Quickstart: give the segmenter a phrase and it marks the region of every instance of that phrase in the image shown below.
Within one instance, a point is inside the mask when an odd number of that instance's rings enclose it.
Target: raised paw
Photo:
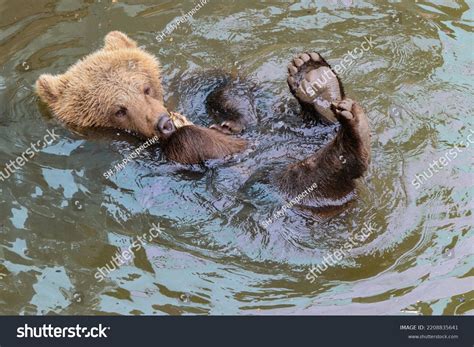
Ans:
[[[347,135],[351,134],[360,140],[359,143],[366,153],[367,158],[370,158],[370,142],[371,140],[370,129],[367,116],[361,106],[356,102],[350,99],[345,99],[341,101],[332,103],[331,107],[336,116],[344,129]]]
[[[293,59],[288,66],[288,71],[289,75],[287,81],[291,92],[297,98],[303,109],[331,123],[336,122],[336,118],[331,108],[331,102],[343,100],[344,96],[343,88],[337,76],[333,71],[328,63],[315,51],[310,53],[303,53]]]

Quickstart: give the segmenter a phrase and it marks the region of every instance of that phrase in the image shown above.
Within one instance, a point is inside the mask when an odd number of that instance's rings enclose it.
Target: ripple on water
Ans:
[[[87,4],[70,15],[32,5],[19,24],[5,23],[4,29],[19,34],[3,38],[3,57],[7,67],[0,76],[0,168],[54,128],[60,133],[60,140],[43,150],[5,182],[0,182],[0,259],[0,274],[8,296],[9,307],[1,306],[0,313],[44,314],[49,313],[192,314],[253,312],[331,314],[417,314],[468,313],[472,297],[471,263],[472,225],[472,156],[467,148],[417,190],[411,181],[433,161],[467,138],[472,125],[472,89],[464,68],[471,62],[463,43],[471,24],[464,19],[460,9],[439,8],[436,15],[424,7],[393,3],[340,2],[315,6],[313,1],[266,6],[249,1],[206,4],[189,23],[182,23],[163,43],[156,44],[156,23],[167,23],[182,13],[179,5]],[[169,163],[152,147],[109,180],[102,175],[141,144],[129,134],[85,135],[66,130],[49,117],[33,93],[33,84],[39,73],[58,73],[102,41],[111,12],[115,22],[162,60],[167,104],[201,124],[210,124],[203,101],[215,81],[195,77],[197,72],[217,68],[239,71],[258,83],[257,102],[260,122],[243,135],[252,143],[248,151],[229,160],[191,167]],[[327,218],[316,218],[311,212],[293,208],[265,228],[261,224],[287,202],[273,185],[272,174],[293,160],[301,159],[329,142],[338,126],[322,127],[299,116],[299,109],[286,87],[286,63],[296,52],[318,50],[331,62],[341,61],[348,50],[358,47],[364,36],[372,36],[376,46],[357,59],[342,78],[348,94],[365,106],[372,127],[372,166],[357,188],[357,199],[343,212]],[[134,238],[146,232],[157,222],[164,232],[155,239],[144,242],[131,259],[99,282],[93,274],[133,244]],[[312,284],[306,279],[307,271],[353,239],[368,222],[375,230],[363,241],[354,242],[346,257],[329,267]],[[40,15],[49,21],[36,21],[35,32],[22,23]],[[448,31],[451,35],[449,53],[443,46]],[[84,34],[84,23],[100,30]]]

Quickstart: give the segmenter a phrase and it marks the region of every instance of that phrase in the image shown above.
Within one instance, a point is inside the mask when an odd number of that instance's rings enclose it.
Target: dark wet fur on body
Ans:
[[[210,159],[218,159],[245,150],[247,143],[245,140],[224,134],[216,130],[201,127],[193,125],[189,125],[177,129],[172,136],[167,139],[162,145],[163,152],[168,159],[185,164],[195,164],[203,162]]]
[[[327,144],[303,160],[288,165],[286,169],[273,175],[275,184],[288,198],[293,199],[311,187],[316,186],[300,201],[302,205],[313,207],[320,210],[325,207],[345,206],[353,198],[357,179],[361,177],[367,169],[370,161],[370,135],[368,121],[363,109],[356,103],[346,98],[341,82],[335,73],[321,88],[309,90],[308,88],[315,80],[321,82],[321,77],[325,74],[330,76],[331,66],[318,54],[313,52],[300,54],[289,65],[288,85],[306,113],[313,118],[328,122],[339,122],[340,126],[335,137]],[[208,95],[206,99],[206,108],[213,117],[224,121],[219,125],[215,125],[210,129],[193,126],[186,126],[178,129],[163,145],[163,151],[169,159],[188,164],[198,163],[210,159],[215,159],[243,151],[246,146],[246,141],[227,135],[242,131],[246,125],[255,120],[255,107],[250,88],[245,86],[245,80],[233,79],[225,74],[222,79]]]
[[[239,133],[245,130],[247,126],[256,122],[257,116],[253,89],[251,83],[247,80],[239,76],[238,77],[226,76],[222,84],[210,93],[206,100],[206,109],[211,116],[219,123],[211,126],[225,133]]]
[[[343,204],[349,201],[350,195],[356,187],[356,179],[361,177],[367,169],[370,162],[370,136],[368,132],[368,126],[365,115],[359,105],[353,103],[349,100],[345,100],[351,111],[341,108],[333,107],[341,124],[335,138],[322,148],[303,160],[289,165],[284,172],[277,176],[277,184],[280,190],[292,198],[296,197],[314,184],[316,184],[316,188],[310,192],[303,201],[316,207]],[[340,112],[348,112],[355,117],[351,119],[346,118]]]

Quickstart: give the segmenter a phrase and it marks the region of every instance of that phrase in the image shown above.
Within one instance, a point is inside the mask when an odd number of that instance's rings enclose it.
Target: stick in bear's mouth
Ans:
[[[194,124],[190,121],[184,116],[178,113],[174,112],[169,112],[170,117],[174,124],[176,128],[180,128],[187,125],[192,125]]]

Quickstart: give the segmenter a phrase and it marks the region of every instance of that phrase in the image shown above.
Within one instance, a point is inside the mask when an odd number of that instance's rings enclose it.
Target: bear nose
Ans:
[[[163,135],[168,136],[174,132],[175,128],[174,124],[167,113],[164,113],[159,116],[159,118],[155,128],[159,133]]]

